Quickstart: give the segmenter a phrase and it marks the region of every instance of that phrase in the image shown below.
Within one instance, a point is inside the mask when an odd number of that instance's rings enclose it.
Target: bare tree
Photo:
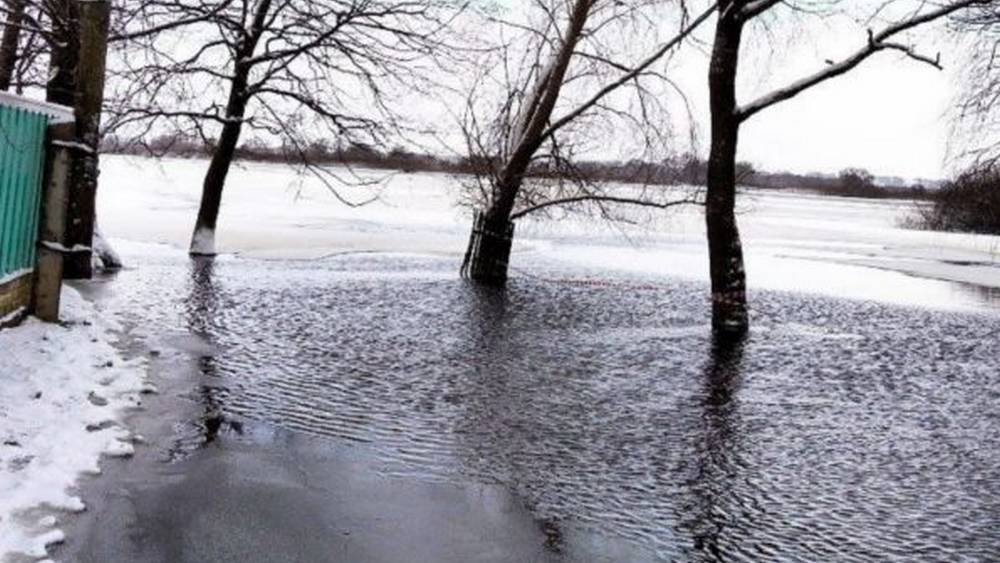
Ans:
[[[965,58],[961,75],[962,83],[955,107],[951,154],[958,163],[987,171],[1000,165],[1000,137],[996,133],[1000,125],[1000,59],[997,55],[1000,51],[1000,6],[994,3],[974,7],[953,17],[953,28],[960,45],[963,49]]]
[[[524,32],[498,48],[501,102],[488,120],[481,119],[482,110],[474,106],[475,88],[462,123],[470,157],[478,165],[477,178],[472,190],[472,204],[477,210],[462,270],[463,275],[477,282],[500,285],[506,280],[515,219],[556,206],[591,207],[604,217],[611,217],[607,205],[626,203],[661,208],[696,202],[691,198],[673,199],[663,190],[635,190],[613,193],[576,172],[573,159],[582,138],[608,137],[607,125],[615,120],[639,135],[646,149],[670,144],[664,109],[648,82],[675,87],[654,65],[670,55],[714,11],[714,5],[690,20],[682,4],[674,4],[682,23],[674,35],[640,58],[638,63],[616,61],[631,54],[628,49],[614,50],[606,35],[622,38],[620,24],[641,19],[649,4],[599,0],[548,3],[542,0],[534,3],[541,16],[537,22],[499,22],[502,31],[506,26]],[[531,171],[545,169],[545,179],[527,182]],[[565,95],[567,89],[584,93],[580,99]],[[631,95],[631,104],[622,101],[623,94]],[[511,44],[524,45],[518,51]],[[625,43],[636,43],[631,36]]]
[[[818,71],[742,105],[737,102],[736,82],[739,66],[740,48],[746,24],[786,2],[779,0],[721,0],[719,7],[709,71],[711,126],[711,141],[707,178],[706,221],[710,258],[710,269],[713,312],[713,327],[718,331],[741,334],[749,327],[743,252],[734,210],[735,200],[737,146],[740,127],[749,118],[772,106],[794,97],[818,84],[849,72],[871,56],[881,52],[898,52],[916,61],[940,68],[939,57],[931,57],[918,53],[911,45],[899,42],[896,37],[920,26],[972,7],[990,5],[994,0],[956,0],[940,5],[914,1],[907,15],[877,31],[870,30],[856,51],[839,61],[830,61]],[[881,10],[893,2],[881,4]]]
[[[76,140],[71,175],[66,242],[70,250],[64,258],[64,278],[91,278],[93,260],[95,209],[98,169],[98,151],[103,98],[105,61],[109,20],[109,0],[8,0],[0,12],[4,13],[3,33],[0,43],[0,86],[22,90],[29,87],[44,88],[48,101],[74,108],[76,118]],[[121,266],[112,253],[99,253],[106,268]],[[48,69],[43,68],[44,55],[48,55]],[[109,249],[106,243],[99,241],[98,248]]]
[[[281,142],[289,161],[315,174],[339,198],[337,172],[310,162],[306,152],[315,139],[330,138],[346,143],[359,138],[378,143],[400,123],[400,115],[390,109],[392,89],[404,83],[411,89],[426,83],[424,72],[442,46],[439,37],[449,17],[462,8],[454,4],[437,6],[428,0],[314,0],[306,3],[287,0],[149,0],[116,31],[124,46],[117,74],[123,78],[111,104],[114,128],[141,138],[149,132],[170,128],[182,136],[200,137],[212,150],[212,158],[204,180],[201,201],[190,249],[192,255],[215,254],[215,231],[225,183],[238,144],[246,129]]]
[[[24,20],[25,0],[6,0],[7,14],[0,40],[0,90],[9,90],[17,67],[18,51],[22,26]]]

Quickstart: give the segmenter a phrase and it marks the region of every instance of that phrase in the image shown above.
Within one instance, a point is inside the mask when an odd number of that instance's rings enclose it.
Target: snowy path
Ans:
[[[143,366],[138,361],[124,361],[113,345],[117,325],[84,300],[76,290],[67,287],[63,293],[63,324],[46,324],[32,318],[17,328],[0,331],[0,451],[0,561],[14,560],[16,553],[33,558],[46,557],[46,546],[64,540],[58,525],[64,514],[82,511],[85,503],[72,492],[79,475],[98,473],[100,455],[127,456],[133,452],[130,434],[121,424],[124,413],[138,404],[143,386]]]

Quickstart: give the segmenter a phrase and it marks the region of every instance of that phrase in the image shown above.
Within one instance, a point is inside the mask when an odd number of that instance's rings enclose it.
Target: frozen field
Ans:
[[[986,288],[1000,288],[1000,237],[906,230],[897,226],[913,206],[910,202],[865,200],[753,191],[743,195],[740,205],[750,289],[780,289],[936,307],[976,307],[992,293]],[[460,183],[448,175],[421,173],[390,175],[379,190],[380,201],[354,210],[338,202],[315,179],[297,177],[288,167],[248,162],[233,170],[225,193],[218,234],[220,252],[263,258],[314,258],[352,251],[381,251],[429,254],[460,258],[466,243],[470,224],[467,211],[455,205]],[[520,221],[513,264],[516,276],[529,254],[588,267],[676,277],[699,281],[707,281],[707,261],[701,210],[694,207],[647,216],[638,226],[614,226],[596,220]],[[103,161],[99,209],[103,229],[109,237],[187,248],[206,166],[205,161],[108,156]],[[353,200],[364,200],[374,192],[366,188],[348,188],[343,193]],[[357,171],[364,178],[380,177],[386,174]],[[958,285],[927,280],[955,281]]]

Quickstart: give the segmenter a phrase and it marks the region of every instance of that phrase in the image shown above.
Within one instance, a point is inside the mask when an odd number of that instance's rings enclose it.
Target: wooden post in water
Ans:
[[[487,214],[476,210],[473,219],[473,226],[469,243],[460,272],[462,277],[488,285],[503,286],[507,279],[512,242],[514,231],[514,223],[506,220],[501,229],[494,229],[488,219]]]
[[[57,322],[59,318],[59,307],[64,265],[65,237],[71,170],[73,159],[71,152],[76,136],[75,124],[71,122],[49,126],[48,130],[43,191],[35,283],[33,293],[33,307],[35,316],[46,322]]]

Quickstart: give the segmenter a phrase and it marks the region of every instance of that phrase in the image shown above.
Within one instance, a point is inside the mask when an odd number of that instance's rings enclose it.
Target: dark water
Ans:
[[[366,255],[314,262],[227,260],[191,263],[181,258],[146,259],[116,279],[114,304],[153,338],[191,330],[212,344],[201,357],[202,387],[193,393],[210,414],[179,440],[179,450],[240,420],[259,421],[373,449],[385,474],[404,478],[458,480],[503,484],[521,498],[539,520],[551,524],[556,550],[561,526],[589,530],[637,543],[667,560],[738,561],[999,560],[1000,552],[1000,317],[985,295],[982,314],[952,313],[790,294],[761,293],[754,296],[754,331],[744,343],[712,342],[705,292],[703,285],[630,278],[601,283],[569,282],[588,275],[538,263],[529,266],[547,279],[518,276],[505,292],[477,288],[457,280],[451,259]]]

